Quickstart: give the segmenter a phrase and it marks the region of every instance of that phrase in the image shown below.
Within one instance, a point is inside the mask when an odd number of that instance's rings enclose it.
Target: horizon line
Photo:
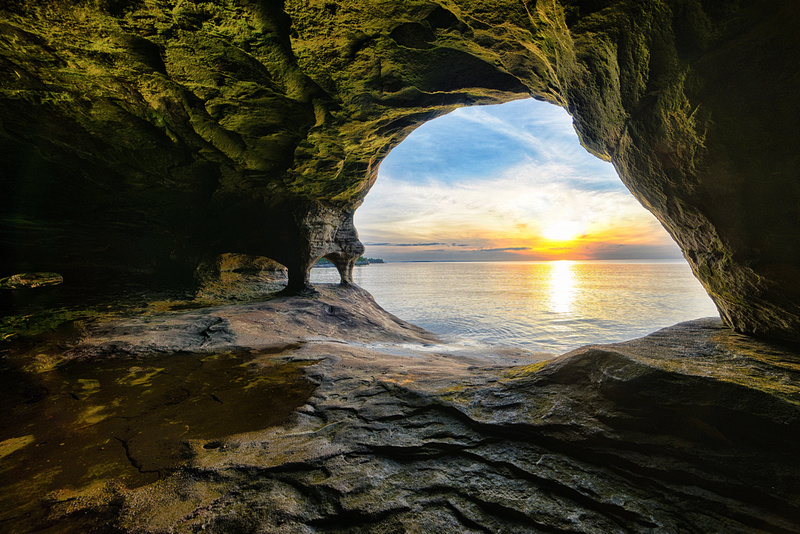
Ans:
[[[527,259],[521,259],[517,260],[511,259],[499,259],[495,260],[481,259],[429,259],[389,260],[382,258],[373,258],[380,259],[385,263],[526,263],[565,262],[563,261],[576,262],[638,262],[649,261],[656,262],[660,261],[683,262],[687,262],[686,258],[666,257],[662,258],[597,258],[589,259],[585,258],[571,259],[566,258],[556,259],[541,259],[537,260]]]

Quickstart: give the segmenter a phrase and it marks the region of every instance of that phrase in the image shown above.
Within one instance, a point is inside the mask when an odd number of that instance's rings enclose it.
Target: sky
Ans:
[[[681,259],[680,250],[653,216],[638,203],[621,182],[612,165],[591,155],[581,146],[567,112],[560,107],[528,98],[500,105],[462,108],[420,126],[390,153],[381,164],[378,179],[354,218],[366,251],[365,256],[390,261],[465,261],[631,259]]]

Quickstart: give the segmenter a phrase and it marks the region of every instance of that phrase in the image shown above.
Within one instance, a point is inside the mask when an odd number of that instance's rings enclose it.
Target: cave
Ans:
[[[797,96],[800,92],[800,4],[775,0],[702,0],[374,1],[352,0],[6,0],[0,7],[0,278],[23,273],[59,273],[64,285],[90,296],[121,281],[173,288],[193,287],[216,279],[233,254],[246,265],[272,260],[286,267],[293,307],[276,300],[243,315],[204,316],[191,327],[169,326],[149,317],[118,330],[88,325],[96,344],[73,358],[186,350],[245,347],[257,324],[312,325],[317,312],[360,341],[428,339],[411,325],[384,316],[358,288],[314,298],[308,274],[319,257],[332,260],[348,286],[355,260],[363,251],[352,217],[374,183],[381,160],[420,124],[463,106],[506,102],[531,97],[565,107],[586,150],[613,164],[624,184],[669,232],[716,305],[725,324],[692,323],[646,341],[591,349],[544,366],[532,364],[480,385],[467,366],[451,372],[463,385],[441,390],[446,371],[409,367],[424,385],[415,391],[389,369],[383,382],[329,379],[313,370],[320,389],[297,415],[295,432],[185,445],[193,465],[162,473],[151,488],[65,488],[46,497],[41,526],[79,516],[80,527],[103,532],[111,516],[117,531],[155,532],[204,526],[218,532],[316,528],[332,531],[447,530],[448,518],[473,531],[797,531],[797,350],[800,333],[800,249],[795,245],[800,205]],[[315,410],[334,421],[347,410],[321,394],[334,383],[351,385],[363,399],[392,395],[394,408],[364,400],[348,438],[324,438],[333,429],[311,425]],[[282,351],[320,362],[334,352],[354,367],[362,348],[342,349],[288,338],[259,345],[259,358]],[[25,398],[34,401],[48,388],[35,380],[57,367],[45,352],[24,352]],[[467,460],[480,457],[490,474],[510,481],[499,494],[483,495]],[[0,442],[3,457],[29,447],[35,442],[16,434]],[[436,472],[452,463],[451,493],[437,499]],[[439,418],[448,430],[421,437],[411,431]],[[272,443],[292,443],[293,460],[267,455]],[[401,420],[410,424],[395,442],[387,425]],[[401,470],[402,464],[425,470],[431,480]],[[372,479],[344,469],[361,462]],[[503,403],[506,381],[515,401]],[[514,493],[536,495],[536,505]],[[342,372],[329,361],[325,372]]]
[[[792,244],[797,217],[795,100],[796,76],[792,68],[798,45],[790,30],[798,17],[797,7],[778,2],[676,2],[647,6],[626,2],[507,3],[495,9],[421,2],[391,7],[345,2],[321,6],[291,2],[179,3],[155,7],[136,2],[66,4],[9,2],[3,8],[4,43],[2,272],[53,271],[77,280],[139,275],[188,280],[225,252],[269,257],[288,267],[291,287],[303,289],[309,268],[319,256],[334,257],[348,279],[349,259],[361,252],[351,216],[374,182],[379,161],[419,123],[463,105],[498,102],[530,96],[566,107],[587,150],[612,162],[630,191],[666,226],[731,327],[740,332],[790,341],[798,340],[798,257]]]

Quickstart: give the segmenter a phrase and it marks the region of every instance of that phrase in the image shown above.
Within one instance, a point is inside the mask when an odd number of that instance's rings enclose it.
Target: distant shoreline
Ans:
[[[363,257],[359,257],[355,264],[357,266],[373,264],[381,264],[386,263],[383,259],[379,258],[368,258],[361,256]],[[317,261],[313,267],[318,267],[327,268],[336,267],[333,263],[325,258],[322,258]]]
[[[686,263],[686,260],[681,258],[662,258],[660,259],[578,259],[572,260],[568,259],[558,260],[458,260],[454,259],[428,260],[383,260],[379,262],[375,262],[357,263],[356,265],[400,263],[547,263],[560,262],[583,263],[617,263],[615,264],[636,263]],[[333,264],[317,264],[313,267],[333,267]]]

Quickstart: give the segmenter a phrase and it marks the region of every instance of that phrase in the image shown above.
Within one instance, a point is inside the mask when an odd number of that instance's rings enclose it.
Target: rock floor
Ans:
[[[626,343],[585,347],[554,359],[502,347],[480,350],[443,345],[428,333],[382,311],[362,289],[325,288],[314,298],[282,297],[260,302],[95,323],[56,356],[30,350],[5,357],[6,376],[25,386],[3,394],[27,395],[17,418],[6,418],[0,429],[0,528],[7,532],[339,532],[800,532],[800,355],[795,348],[772,345],[737,335],[710,318],[683,323]],[[55,427],[81,444],[56,446],[61,438]],[[60,447],[73,447],[71,455],[57,455]],[[107,442],[108,454],[91,448]]]

